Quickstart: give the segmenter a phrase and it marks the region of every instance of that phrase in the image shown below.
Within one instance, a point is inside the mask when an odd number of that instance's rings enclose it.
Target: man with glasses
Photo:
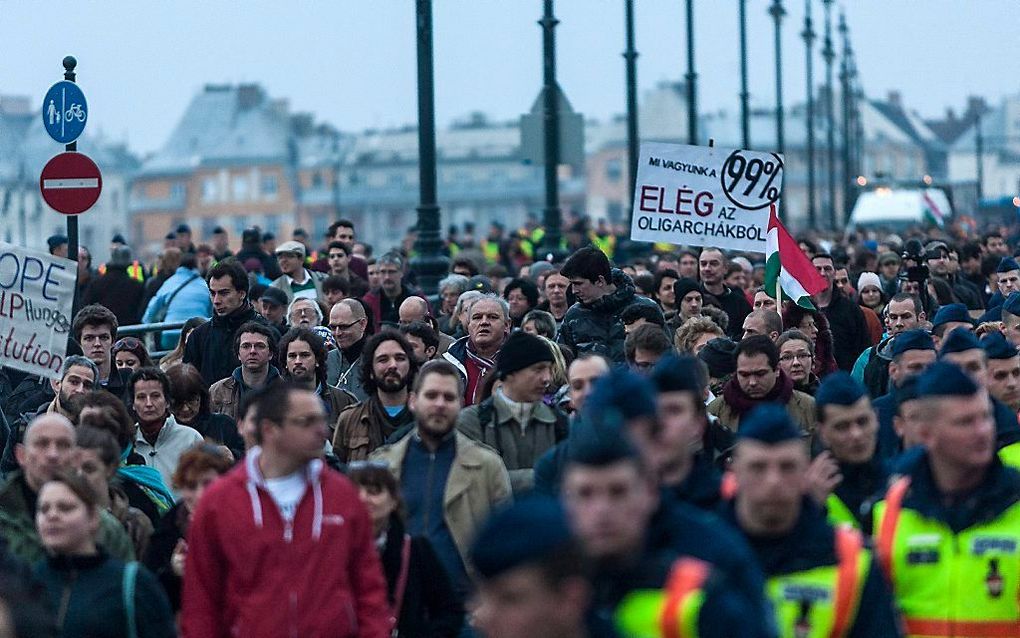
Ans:
[[[826,253],[819,253],[812,258],[812,262],[818,272],[827,282],[827,287],[815,296],[815,302],[828,319],[833,338],[834,358],[840,369],[850,371],[859,355],[871,345],[867,324],[860,307],[836,286],[835,281],[836,270],[832,256]]]
[[[329,352],[327,359],[327,385],[340,387],[350,392],[362,402],[368,396],[362,387],[360,359],[367,336],[368,319],[363,304],[355,299],[345,299],[334,305],[329,314],[329,327],[339,348]]]
[[[321,308],[315,300],[306,298],[295,298],[291,303],[287,311],[287,324],[289,328],[298,327],[307,329],[311,329],[322,324],[323,317]]]
[[[399,253],[392,251],[381,256],[376,263],[379,282],[379,286],[362,297],[372,311],[375,323],[374,330],[378,331],[383,324],[395,327],[399,324],[399,307],[406,298],[413,296],[422,296],[416,291],[410,290],[403,280],[404,272],[404,259]]]
[[[279,266],[283,274],[273,282],[271,286],[282,289],[290,302],[297,298],[326,301],[322,290],[322,281],[326,276],[322,273],[310,271],[305,268],[306,249],[302,243],[297,241],[288,241],[282,243],[276,248],[275,252]]]
[[[182,634],[188,636],[222,636],[229,632],[250,637],[352,635],[368,638],[384,638],[390,635],[392,614],[387,603],[386,583],[374,543],[372,522],[355,486],[346,478],[324,466],[322,458],[327,419],[321,400],[312,392],[283,383],[269,388],[254,405],[256,447],[249,450],[243,462],[207,488],[190,521],[182,603]]]
[[[280,378],[280,374],[277,368],[271,364],[276,354],[276,337],[268,326],[254,322],[248,322],[239,329],[234,345],[234,353],[242,363],[227,377],[209,387],[211,412],[227,415],[236,422],[239,415],[239,407],[245,396],[253,391],[266,386]]]

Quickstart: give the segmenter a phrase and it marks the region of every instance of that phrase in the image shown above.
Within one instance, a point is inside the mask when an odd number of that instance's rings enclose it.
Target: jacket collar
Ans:
[[[960,505],[951,509],[945,506],[943,497],[937,487],[930,466],[929,454],[925,451],[920,453],[910,469],[910,486],[903,505],[916,510],[926,517],[940,520],[956,533],[973,526],[989,522],[1020,501],[1020,474],[1003,466],[996,454],[993,458],[984,480]]]
[[[498,425],[515,419],[511,406],[501,391],[497,390],[493,395],[493,402],[494,412]],[[552,409],[541,400],[532,404],[532,408],[529,417],[528,421],[539,421],[545,423],[556,423],[556,416]]]
[[[267,492],[266,480],[259,469],[258,460],[262,453],[261,446],[256,446],[247,452],[244,460],[245,482],[252,507],[254,521],[257,527],[262,528],[264,521],[261,500],[258,493],[259,488]],[[324,500],[322,492],[321,477],[324,465],[323,461],[315,458],[304,466],[303,473],[313,493],[314,509],[311,534],[313,539],[318,540],[321,536],[323,518]]]

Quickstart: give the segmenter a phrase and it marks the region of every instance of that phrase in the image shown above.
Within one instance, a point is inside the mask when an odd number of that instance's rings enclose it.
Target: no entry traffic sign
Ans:
[[[99,198],[102,188],[102,178],[98,166],[86,155],[76,152],[64,152],[52,158],[45,166],[40,177],[40,189],[43,198],[50,207],[61,213],[69,215],[77,215],[91,208]]]

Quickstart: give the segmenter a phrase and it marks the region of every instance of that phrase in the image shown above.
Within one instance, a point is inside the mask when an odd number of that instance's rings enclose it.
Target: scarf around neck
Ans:
[[[792,396],[794,389],[793,380],[781,369],[776,384],[766,395],[760,398],[750,398],[740,387],[735,374],[723,387],[723,394],[724,400],[740,418],[760,404],[777,402],[786,406]]]

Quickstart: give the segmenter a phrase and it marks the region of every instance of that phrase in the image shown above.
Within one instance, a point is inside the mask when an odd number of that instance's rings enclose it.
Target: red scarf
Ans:
[[[761,398],[751,398],[740,388],[736,373],[723,387],[723,399],[740,418],[755,407],[764,403],[772,403],[777,402],[786,406],[792,396],[794,389],[794,384],[792,380],[784,371],[780,369],[777,381],[771,391]]]

